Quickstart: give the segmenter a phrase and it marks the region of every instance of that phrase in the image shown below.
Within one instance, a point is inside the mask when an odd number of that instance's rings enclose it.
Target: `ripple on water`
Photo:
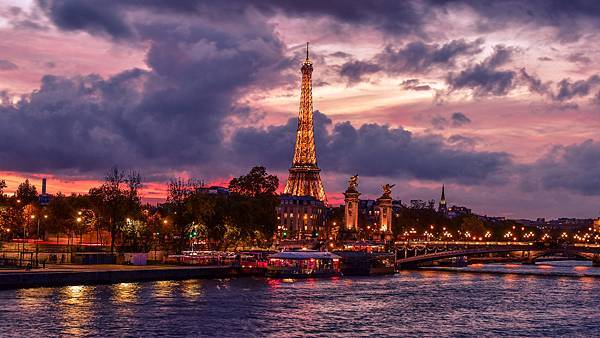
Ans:
[[[465,335],[488,336],[543,336],[572,335],[600,336],[600,313],[598,309],[599,279],[589,277],[552,277],[520,275],[469,274],[438,271],[404,271],[394,276],[309,280],[288,282],[258,278],[175,281],[17,290],[0,292],[0,301],[3,305],[0,323],[1,336],[55,336],[59,335],[142,336],[176,335],[189,336],[296,336],[300,335],[331,336],[393,335],[400,336],[458,336]],[[571,266],[554,266],[555,270],[585,271]],[[478,266],[474,269],[507,269],[503,267]],[[586,267],[587,274],[594,268]]]

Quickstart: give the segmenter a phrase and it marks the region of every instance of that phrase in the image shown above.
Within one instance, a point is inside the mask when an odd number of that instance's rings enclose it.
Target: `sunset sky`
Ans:
[[[384,183],[396,184],[392,195],[399,200],[437,199],[444,183],[449,204],[465,205],[482,214],[519,218],[596,217],[600,214],[600,71],[600,1],[148,1],[130,0],[114,1],[0,0],[0,178],[7,180],[9,193],[26,177],[39,186],[41,177],[49,177],[49,192],[87,192],[111,166],[139,170],[147,184],[143,194],[151,202],[164,197],[164,184],[172,177],[192,177],[223,185],[232,177],[246,173],[253,165],[263,165],[278,175],[283,186],[291,163],[299,101],[300,68],[306,41],[311,41],[317,156],[329,201],[339,203],[349,175],[359,173],[362,198],[377,198]]]

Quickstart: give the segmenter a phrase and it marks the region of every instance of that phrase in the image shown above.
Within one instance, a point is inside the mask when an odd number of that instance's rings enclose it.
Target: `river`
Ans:
[[[354,277],[314,280],[291,281],[256,278],[174,281],[88,286],[78,286],[0,291],[0,336],[52,336],[67,335],[124,336],[221,336],[234,337],[257,336],[356,336],[379,335],[408,336],[600,336],[600,270],[580,262],[556,262],[532,266],[501,264],[479,265],[465,269],[480,272],[485,270],[493,273],[477,273],[442,271],[403,271],[395,276],[377,277]],[[498,274],[492,272],[516,272],[509,274]]]

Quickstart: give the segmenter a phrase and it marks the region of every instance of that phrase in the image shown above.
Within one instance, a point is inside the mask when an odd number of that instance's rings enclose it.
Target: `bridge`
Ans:
[[[520,253],[520,260],[529,264],[535,264],[535,261],[543,257],[553,256],[559,255],[565,257],[571,257],[589,260],[593,261],[594,266],[600,266],[600,244],[570,244],[523,242],[479,242],[457,241],[452,242],[440,241],[400,241],[395,243],[396,261],[397,268],[409,268],[416,267],[422,264],[449,258],[462,257],[490,254],[509,254]]]

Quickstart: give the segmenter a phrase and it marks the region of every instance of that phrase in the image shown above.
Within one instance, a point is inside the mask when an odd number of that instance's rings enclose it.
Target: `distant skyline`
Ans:
[[[445,183],[447,203],[467,206],[477,213],[515,218],[596,217],[600,214],[600,62],[597,58],[600,39],[600,3],[596,1],[291,1],[57,1],[2,0],[0,4],[0,178],[6,179],[11,193],[19,182],[29,177],[40,188],[41,177],[49,177],[49,192],[87,192],[111,166],[139,170],[146,181],[144,196],[152,201],[164,197],[164,186],[171,176],[197,177],[209,183],[223,184],[258,164],[277,174],[283,187],[292,158],[300,93],[300,69],[306,41],[311,43],[317,158],[328,200],[337,205],[350,175],[359,173],[362,198],[377,198],[384,183],[395,184],[394,199],[438,199]]]

